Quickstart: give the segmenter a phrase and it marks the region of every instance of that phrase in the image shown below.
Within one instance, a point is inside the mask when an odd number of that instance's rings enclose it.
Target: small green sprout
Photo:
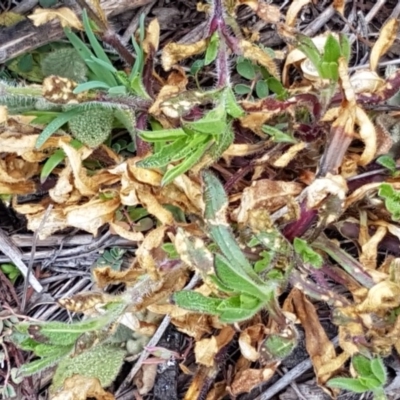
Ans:
[[[374,400],[383,400],[387,399],[384,389],[387,379],[387,373],[383,362],[381,358],[368,358],[362,355],[355,355],[352,360],[352,365],[357,375],[357,378],[334,378],[328,381],[327,385],[333,388],[337,388],[350,391],[356,393],[361,393],[372,392],[374,396]]]

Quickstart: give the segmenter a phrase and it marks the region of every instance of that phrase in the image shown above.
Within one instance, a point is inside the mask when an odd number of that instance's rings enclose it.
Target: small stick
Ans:
[[[122,383],[116,393],[116,397],[120,394],[133,379],[140,369],[143,363],[147,358],[149,356],[149,352],[145,349],[144,349],[136,363],[132,369],[129,374]],[[171,319],[170,315],[166,315],[153,336],[146,346],[148,348],[156,346],[159,341],[170,323]],[[192,277],[189,283],[185,286],[184,290],[189,290],[193,288],[197,283],[200,278],[197,274]]]
[[[22,260],[22,254],[18,247],[10,240],[5,232],[0,227],[0,249],[17,267],[21,272],[23,276],[27,279],[35,291],[39,293],[43,290],[42,286],[36,278],[35,276],[31,275],[28,278],[28,268]]]
[[[46,210],[40,223],[38,229],[34,233],[33,241],[31,250],[31,254],[29,262],[28,267],[26,278],[24,284],[22,301],[21,302],[21,311],[23,314],[26,306],[27,295],[29,280],[33,266],[38,238],[40,232],[43,228],[45,223],[49,216],[53,208],[51,203]]]

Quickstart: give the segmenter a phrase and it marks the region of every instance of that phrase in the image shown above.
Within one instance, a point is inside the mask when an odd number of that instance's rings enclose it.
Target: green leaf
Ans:
[[[204,60],[195,60],[191,66],[190,71],[191,76],[192,75],[196,75],[201,69],[205,64]]]
[[[243,77],[249,80],[251,80],[255,79],[256,73],[255,68],[251,61],[247,59],[246,59],[236,64],[238,65],[236,67],[238,73]]]
[[[96,63],[105,70],[107,70],[113,74],[115,74],[118,72],[116,68],[112,65],[110,61],[107,62],[94,56],[93,57],[92,55],[90,60],[86,60],[87,63]]]
[[[247,274],[240,270],[231,266],[227,260],[222,256],[216,253],[214,267],[217,275],[220,280],[228,287],[238,292],[247,294],[256,297],[261,300],[266,300],[266,293],[270,290],[267,286],[263,287],[259,286],[247,276]]]
[[[194,131],[209,134],[219,135],[224,131],[227,124],[226,119],[226,112],[225,108],[223,104],[210,111],[201,119],[194,122],[184,124],[186,127]]]
[[[374,375],[379,381],[383,386],[385,384],[387,380],[387,376],[386,369],[384,365],[383,360],[380,358],[373,358],[370,363],[371,369]]]
[[[188,146],[194,141],[189,137],[183,137],[178,139],[172,143],[161,148],[161,150],[155,154],[152,155],[143,160],[139,161],[136,165],[141,168],[160,168],[166,166],[173,161],[177,161],[187,156],[190,152],[192,147]]]
[[[222,312],[219,317],[220,321],[224,323],[233,323],[238,322],[245,321],[253,317],[258,310],[235,309],[234,309],[230,309]]]
[[[208,45],[206,51],[204,63],[205,65],[209,65],[210,64],[216,59],[218,51],[219,43],[219,37],[217,32],[214,32],[211,37]]]
[[[160,142],[169,141],[188,136],[188,135],[181,127],[176,129],[168,129],[149,131],[144,131],[140,130],[138,131],[139,135],[144,141],[151,142]]]
[[[234,118],[238,118],[244,116],[245,112],[244,111],[237,102],[236,98],[231,87],[227,87],[224,91],[223,93],[223,97],[224,105],[228,114],[232,117]]]
[[[396,171],[396,162],[391,155],[382,155],[377,158],[376,162],[386,168],[392,173]]]
[[[392,214],[392,218],[396,221],[400,219],[400,192],[394,190],[390,184],[384,183],[380,185],[378,193],[379,196],[385,198],[385,206],[388,211]]]
[[[236,94],[241,95],[246,95],[252,92],[252,88],[250,86],[242,84],[238,84],[234,86],[234,90]]]
[[[60,359],[66,354],[62,355],[57,354],[50,357],[48,357],[33,361],[29,363],[24,364],[19,370],[19,373],[24,376],[30,376],[42,371],[53,366],[59,362],[61,360]]]
[[[110,386],[116,377],[123,363],[127,351],[117,346],[109,345],[100,345],[92,348],[77,355],[72,358],[66,357],[60,362],[53,377],[53,386],[55,391],[61,388],[66,379],[75,374],[83,376],[96,378],[99,380],[102,387]]]
[[[258,98],[262,99],[268,96],[269,95],[269,91],[268,84],[263,80],[259,80],[257,83],[255,88]]]
[[[320,66],[322,61],[322,57],[318,49],[314,43],[309,37],[302,34],[299,34],[295,36],[299,43],[298,47],[310,60],[317,70],[320,76],[322,76],[321,70]]]
[[[274,77],[269,77],[267,80],[267,82],[269,89],[273,92],[277,94],[278,99],[284,99],[288,97],[288,93],[287,91],[279,80]]]
[[[373,390],[382,386],[379,380],[372,376],[368,376],[366,377],[360,376],[358,379],[360,383],[361,383],[367,387],[370,389],[368,390]]]
[[[327,382],[327,386],[334,388],[337,388],[354,392],[355,393],[363,393],[369,391],[370,389],[359,381],[358,379],[352,378],[333,378]]]
[[[356,354],[352,359],[352,364],[355,370],[359,375],[363,376],[367,376],[372,375],[371,360],[368,358],[360,354]]]
[[[323,264],[323,259],[321,255],[313,250],[308,244],[305,240],[299,238],[295,238],[293,244],[294,245],[294,249],[296,252],[301,258],[303,262],[307,264],[311,264],[314,268],[321,268]]]
[[[82,58],[82,59],[86,64],[86,60],[90,60],[93,55],[91,51],[81,39],[68,28],[64,28],[64,32],[70,42],[78,52]],[[92,65],[88,66],[95,76],[97,80],[100,80],[106,83],[111,87],[117,85],[116,79],[114,77],[109,71],[105,70],[96,63],[92,63]]]
[[[339,39],[341,51],[341,54],[346,60],[348,62],[350,61],[351,51],[351,44],[349,38],[346,34],[340,33],[339,35]]]
[[[197,292],[193,291],[185,291],[177,291],[173,296],[174,302],[180,307],[189,310],[202,313],[214,315],[219,315],[220,313],[218,307],[223,300],[221,299],[207,297]]]
[[[164,186],[167,185],[173,181],[177,177],[186,172],[194,166],[200,159],[204,154],[206,150],[209,145],[209,140],[206,138],[203,143],[198,145],[197,148],[193,149],[189,156],[184,159],[181,163],[168,170],[164,175],[160,185]]]
[[[84,9],[82,13],[82,19],[85,30],[85,32],[94,51],[98,59],[102,61],[106,64],[112,67],[112,64],[109,58],[102,47],[94,34],[90,24],[86,9]]]
[[[32,70],[33,66],[33,59],[32,54],[28,53],[23,55],[19,58],[18,65],[19,70],[23,72],[28,72]]]
[[[114,96],[123,96],[127,94],[127,89],[125,86],[121,85],[119,86],[112,87],[108,89],[108,94]]]
[[[96,89],[109,89],[110,87],[109,85],[101,81],[90,81],[88,82],[82,83],[77,86],[74,90],[73,92],[74,94],[78,94],[85,91]]]
[[[386,183],[382,183],[379,188],[378,195],[385,198],[390,198],[395,196],[396,194],[396,193],[394,189],[391,184]]]
[[[136,126],[135,128],[136,121],[135,117],[134,110],[133,110],[129,108],[125,109],[121,108],[115,108],[114,111],[114,116],[127,130],[130,134],[132,141],[129,146],[135,145],[134,141],[136,133]]]
[[[263,350],[267,352],[268,356],[273,359],[278,359],[282,360],[289,356],[297,344],[297,340],[295,338],[285,337],[281,335],[275,334],[270,334],[266,339],[263,344]]]
[[[54,119],[42,132],[39,136],[36,142],[35,148],[38,149],[59,129],[66,123],[83,112],[82,110],[72,109],[71,110],[64,112]]]
[[[274,127],[266,125],[262,125],[262,131],[267,134],[271,136],[276,143],[296,143],[296,140],[290,135],[286,133],[285,133],[278,129]]]
[[[205,209],[204,216],[211,236],[219,247],[231,266],[235,268],[242,269],[256,282],[261,283],[260,279],[254,271],[251,265],[239,247],[234,236],[231,228],[227,223],[224,210],[226,209],[228,202],[224,189],[220,182],[213,174],[208,171],[204,171],[202,175],[204,187],[203,194],[203,200],[205,204]]]
[[[254,269],[256,273],[260,273],[262,272],[270,265],[275,253],[271,251],[263,251],[259,254],[262,258],[255,263],[254,268]]]
[[[331,63],[335,63],[337,64],[339,59],[341,55],[341,49],[338,41],[335,39],[333,35],[329,34],[327,38],[325,43],[323,56],[322,59],[323,62]]]
[[[11,383],[7,383],[7,385],[3,387],[0,387],[0,395],[5,399],[9,399],[17,397],[17,394],[12,384]]]

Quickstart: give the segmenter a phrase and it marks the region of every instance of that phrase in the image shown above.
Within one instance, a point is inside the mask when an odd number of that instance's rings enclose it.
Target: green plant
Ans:
[[[220,157],[233,141],[234,135],[232,128],[232,119],[244,114],[243,110],[238,105],[230,87],[225,89],[197,95],[197,103],[200,98],[214,99],[217,103],[216,107],[195,122],[184,122],[181,128],[155,131],[139,131],[140,136],[143,140],[159,145],[159,150],[149,157],[136,164],[141,168],[163,168],[173,162],[184,160],[166,171],[161,184],[165,185],[171,182],[178,176],[184,173],[198,163],[205,153],[209,154],[212,162]],[[188,98],[182,97],[176,103],[176,108],[183,104],[189,108],[194,105]],[[179,111],[175,112],[179,115]]]
[[[263,99],[269,95],[270,91],[274,92],[278,100],[284,100],[288,98],[288,92],[277,78],[271,75],[265,67],[257,65],[250,60],[239,56],[237,59],[236,69],[240,76],[247,80],[253,81],[251,84],[245,84],[241,83],[234,86],[235,93],[239,95],[252,95],[254,91],[258,98]],[[265,49],[273,59],[275,53],[270,49]]]
[[[352,392],[359,393],[372,392],[375,400],[383,400],[387,398],[383,387],[386,383],[387,379],[387,373],[383,362],[381,358],[368,358],[359,354],[352,357],[352,365],[356,374],[356,378],[334,378],[328,381],[327,385],[333,388],[337,388],[351,391]]]
[[[320,268],[323,263],[323,259],[321,255],[311,248],[305,240],[299,238],[295,238],[293,244],[295,252],[298,254],[303,262],[310,265],[315,268]]]
[[[195,311],[216,315],[224,322],[234,322],[249,319],[262,308],[268,308],[273,316],[280,314],[280,310],[276,309],[277,305],[275,297],[279,282],[271,279],[266,283],[259,277],[243,253],[234,237],[231,229],[225,220],[224,211],[227,205],[227,197],[221,184],[214,175],[207,171],[203,173],[205,209],[205,218],[210,236],[219,247],[222,254],[216,254],[214,260],[214,269],[215,273],[211,278],[221,292],[226,294],[220,298],[204,296],[194,291],[182,291],[174,294],[174,299],[179,306]]]
[[[69,324],[60,322],[22,323],[16,325],[11,340],[20,348],[27,351],[31,351],[39,358],[22,366],[18,372],[23,376],[30,376],[52,366],[57,365],[56,371],[53,380],[53,390],[58,390],[62,385],[64,380],[75,373],[85,376],[98,378],[103,386],[110,385],[121,367],[126,351],[120,347],[118,341],[112,340],[115,330],[111,329],[118,319],[124,312],[126,305],[120,301],[108,302],[104,307],[105,311],[103,315],[82,321]]]
[[[339,58],[344,57],[347,63],[350,58],[350,50],[351,48],[349,40],[345,34],[339,34],[339,39],[336,39],[332,34],[328,34],[322,54],[312,40],[307,36],[301,34],[297,34],[296,38],[298,42],[298,48],[307,56],[314,66],[322,79],[328,79],[336,82],[339,77],[338,66],[339,68]]]
[[[18,268],[13,264],[9,263],[4,263],[6,264],[0,264],[0,268],[2,272],[6,275],[13,285],[15,283],[18,278],[21,274]]]
[[[101,256],[96,262],[96,266],[103,266],[107,265],[108,266],[112,269],[118,271],[119,271],[122,265],[123,261],[123,257],[126,252],[126,250],[120,248],[120,247],[114,246],[116,247],[113,247],[109,250],[105,250]]]
[[[388,183],[382,183],[379,188],[378,195],[384,199],[386,209],[391,213],[393,220],[398,221],[400,218],[400,192],[394,190],[393,186]]]

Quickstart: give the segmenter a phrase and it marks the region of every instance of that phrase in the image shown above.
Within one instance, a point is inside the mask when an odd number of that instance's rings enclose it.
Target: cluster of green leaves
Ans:
[[[246,84],[240,83],[235,85],[234,88],[235,93],[239,95],[251,95],[255,94],[258,98],[262,99],[268,96],[271,92],[275,93],[278,100],[284,100],[288,98],[288,92],[283,86],[281,82],[270,74],[265,67],[259,66],[253,63],[249,60],[242,57],[238,57],[236,67],[236,69],[240,76],[247,80],[252,81],[252,84]],[[273,50],[267,49],[272,53],[270,58],[274,57]]]
[[[227,87],[222,90],[218,90],[203,94],[199,93],[199,97],[211,96],[218,104],[201,118],[193,122],[182,122],[181,128],[146,131],[140,131],[139,135],[145,141],[154,143],[154,154],[141,161],[137,165],[143,168],[165,168],[173,162],[181,162],[166,171],[161,184],[165,185],[171,182],[177,177],[191,169],[207,152],[213,160],[217,160],[233,141],[234,135],[232,128],[232,119],[242,116],[244,112],[237,103],[231,88]],[[191,107],[193,103],[186,97],[180,97],[173,105],[171,101],[171,107],[176,104],[176,110],[182,105]]]
[[[15,283],[18,278],[21,274],[21,273],[17,267],[14,264],[10,263],[3,263],[5,264],[0,264],[0,269],[8,278],[11,282],[13,284]]]
[[[387,373],[383,362],[381,358],[368,358],[362,355],[355,355],[352,359],[352,365],[357,375],[357,378],[334,378],[328,381],[328,386],[341,389],[348,390],[355,393],[364,393],[372,391],[375,400],[383,400],[387,399],[384,389],[387,379]]]
[[[53,389],[58,390],[66,379],[74,374],[98,378],[103,387],[109,386],[115,378],[122,365],[126,352],[110,335],[109,329],[116,320],[122,315],[126,305],[120,302],[110,302],[105,307],[105,313],[101,316],[70,324],[60,322],[20,323],[15,326],[15,331],[11,337],[12,341],[20,348],[27,351],[31,351],[39,358],[22,366],[19,370],[19,374],[23,376],[30,376],[57,364],[57,366],[53,380]]]
[[[349,61],[351,53],[351,46],[348,37],[343,34],[339,34],[339,41],[331,34],[329,34],[326,40],[323,52],[321,54],[317,47],[312,40],[312,39],[304,35],[300,34],[297,35],[298,47],[309,59],[316,69],[319,75],[323,79],[327,79],[335,82],[338,81],[339,76],[338,67],[338,62],[340,57],[344,57],[347,62]]]
[[[7,381],[4,379],[0,385],[0,398],[5,398],[5,399],[17,397],[16,390],[15,388],[21,383],[22,377],[18,376],[18,369],[15,367],[11,367],[11,363],[9,361],[11,355],[6,353],[5,348],[0,346],[0,364],[3,369],[4,373],[9,374],[10,379]],[[14,326],[14,325],[18,323],[18,318],[12,315],[11,315],[6,318],[2,317],[0,320],[0,342],[4,347],[4,344],[7,340]],[[1,305],[0,307],[0,311],[2,311]]]
[[[391,213],[393,220],[398,221],[400,218],[400,192],[395,190],[394,190],[393,186],[388,183],[382,183],[379,188],[378,195],[384,199],[386,209]]]
[[[258,276],[240,248],[229,225],[224,221],[225,217],[223,211],[227,205],[227,197],[221,184],[217,178],[206,170],[203,174],[205,209],[205,218],[210,236],[218,246],[222,254],[216,254],[214,260],[215,273],[211,279],[221,292],[226,294],[220,298],[204,296],[194,291],[181,291],[174,294],[174,300],[181,307],[195,311],[219,316],[221,321],[230,323],[245,320],[250,318],[263,307],[269,308],[270,305],[275,305],[276,286],[280,283],[275,280],[271,279],[266,283]]]
[[[115,246],[108,250],[105,250],[103,253],[96,262],[96,267],[104,266],[108,266],[112,269],[118,271],[119,271],[122,265],[123,261],[123,257],[126,252],[127,251],[117,246]]]

